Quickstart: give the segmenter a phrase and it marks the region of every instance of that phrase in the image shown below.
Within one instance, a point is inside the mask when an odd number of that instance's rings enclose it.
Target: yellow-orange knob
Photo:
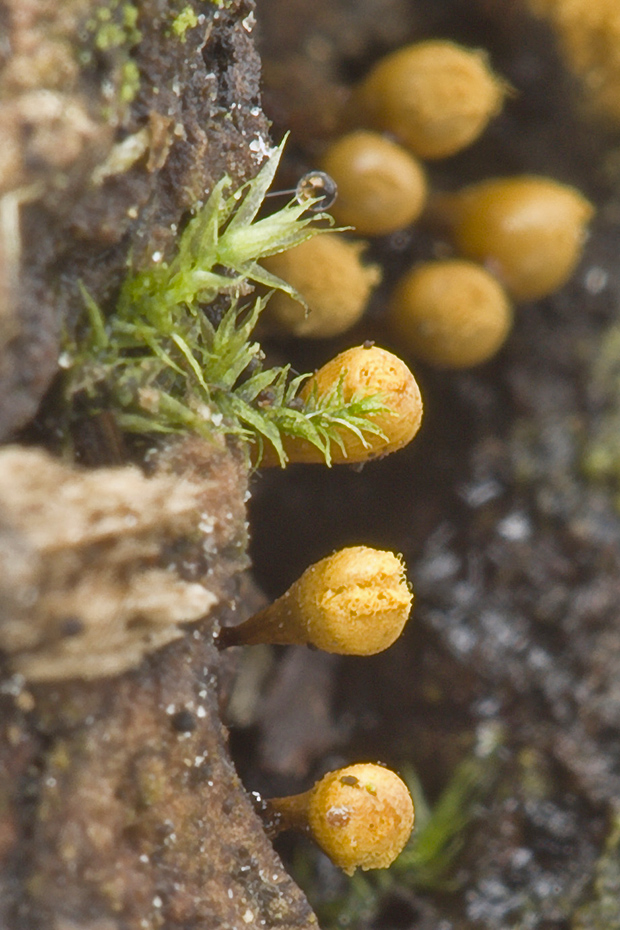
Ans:
[[[491,179],[474,184],[452,195],[438,196],[434,206],[440,220],[444,221],[450,230],[456,247],[464,256],[482,263],[500,280],[515,299],[528,300],[546,296],[561,287],[570,277],[581,255],[587,225],[593,214],[593,207],[576,189],[545,177],[523,175],[509,178]]]
[[[381,275],[377,266],[364,264],[360,259],[367,243],[348,241],[341,234],[328,232],[313,237],[293,248],[261,260],[266,269],[294,287],[307,304],[307,308],[282,291],[276,291],[271,297],[266,310],[266,321],[274,331],[307,338],[329,338],[341,334],[353,326],[362,316],[373,287],[379,282]]]
[[[410,613],[413,595],[407,582],[402,560],[391,552],[362,546],[344,548],[310,566],[285,594],[268,607],[238,626],[222,628],[219,639],[219,646],[242,645],[262,643],[312,645],[327,652],[356,655],[371,655],[387,649],[400,635]]]
[[[323,850],[346,874],[352,875],[358,867],[363,870],[387,868],[402,851],[412,832],[414,820],[414,806],[406,784],[393,772],[376,764],[360,763],[326,774],[310,791],[292,797],[273,799],[266,803],[279,820],[276,829],[298,828],[307,831]]]
[[[388,454],[405,446],[416,434],[421,424],[423,409],[422,400],[417,382],[406,364],[394,354],[375,346],[360,346],[346,350],[320,368],[304,385],[298,396],[307,403],[311,399],[318,401],[340,388],[344,402],[350,402],[354,398],[376,397],[381,403],[382,410],[367,417],[381,433],[362,432],[362,437],[343,423],[339,429],[340,443],[333,442],[331,448],[331,461],[338,464],[362,462]],[[322,451],[307,440],[284,436],[283,445],[290,462],[325,463],[325,457]],[[278,464],[279,460],[274,451],[266,446],[260,465],[267,466]]]
[[[360,130],[341,137],[330,145],[323,157],[322,166],[338,185],[338,196],[330,211],[338,223],[352,226],[363,235],[378,236],[390,233],[409,225],[419,216],[426,198],[426,182],[423,169],[415,158],[399,145],[377,133]]]
[[[491,71],[483,53],[463,48],[449,41],[432,40],[406,46],[386,56],[376,64],[354,93],[353,101],[359,120],[375,128],[391,132],[418,157],[429,159],[441,158],[453,154],[474,141],[501,107],[506,87]]]
[[[448,368],[464,368],[476,365],[490,359],[503,344],[511,328],[513,314],[509,300],[499,282],[481,266],[465,260],[448,260],[423,263],[414,268],[399,281],[390,301],[387,322],[400,347],[432,365]]]

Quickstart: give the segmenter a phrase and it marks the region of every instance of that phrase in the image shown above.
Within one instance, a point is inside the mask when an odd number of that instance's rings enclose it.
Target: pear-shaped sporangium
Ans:
[[[270,799],[266,804],[273,834],[285,829],[300,829],[310,834],[331,860],[347,874],[352,875],[358,867],[363,870],[388,868],[401,851],[411,836],[414,820],[414,807],[409,791],[400,777],[390,770],[379,765],[368,763],[358,763],[327,774],[307,792],[286,798]]]
[[[451,194],[437,195],[431,204],[430,212],[448,231],[458,252],[466,258],[479,262],[497,277],[515,300],[534,300],[549,295],[564,285],[572,274],[581,256],[588,223],[593,216],[594,208],[581,193],[574,188],[543,176],[522,175],[510,177],[485,179]]]
[[[347,464],[364,462],[387,455],[406,446],[418,432],[422,419],[423,405],[419,387],[412,373],[404,362],[391,352],[373,345],[364,345],[348,349],[329,361],[306,382],[299,394],[301,401],[307,402],[314,399],[315,403],[337,390],[341,391],[343,403],[348,403],[355,399],[374,397],[381,409],[368,415],[368,421],[378,430],[362,432],[361,436],[344,423],[338,429],[340,443],[330,442],[331,463]],[[284,449],[289,462],[325,463],[325,453],[306,439],[283,436]],[[266,446],[259,464],[264,467],[280,464],[274,449]]]
[[[417,156],[426,159],[444,158],[457,152],[473,142],[485,129],[490,119],[500,111],[508,86],[493,73],[484,54],[444,40],[429,40],[405,46],[387,55],[376,63],[353,94],[351,109],[358,122],[391,133]]]
[[[218,642],[220,648],[233,645],[248,645],[260,643],[310,645],[328,652],[355,655],[372,655],[387,649],[400,636],[411,611],[413,594],[406,578],[405,567],[400,557],[391,552],[363,546],[345,548],[311,565],[285,593],[272,604],[236,627],[225,627],[220,631]]]

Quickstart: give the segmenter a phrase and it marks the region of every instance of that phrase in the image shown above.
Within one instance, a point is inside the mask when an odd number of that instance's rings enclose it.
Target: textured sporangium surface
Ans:
[[[258,60],[252,43],[253,15],[259,20],[265,64],[265,104],[277,138],[292,128],[287,170],[292,184],[315,164],[325,140],[339,131],[339,111],[350,87],[381,54],[417,37],[441,36],[488,49],[493,66],[517,91],[477,145],[433,169],[432,184],[449,189],[497,173],[542,172],[579,187],[599,208],[582,264],[568,287],[554,297],[519,308],[514,332],[497,360],[471,373],[442,375],[418,367],[427,410],[423,430],[410,450],[358,472],[295,469],[254,480],[253,559],[268,593],[278,595],[310,564],[341,545],[370,545],[403,551],[416,592],[415,618],[400,643],[384,655],[362,660],[258,653],[245,674],[244,730],[234,739],[235,758],[246,785],[277,794],[306,789],[315,775],[344,762],[371,758],[414,770],[432,807],[457,769],[493,732],[504,734],[492,788],[476,806],[459,855],[434,883],[404,872],[366,911],[355,911],[351,882],[303,847],[290,853],[327,926],[346,925],[377,930],[607,930],[619,923],[617,806],[620,762],[619,636],[617,630],[620,522],[616,505],[618,391],[611,333],[619,302],[617,176],[611,141],[577,115],[575,101],[584,99],[574,76],[563,67],[551,30],[529,18],[517,0],[358,0],[277,0],[172,6],[164,0],[112,5],[101,3],[64,4],[62,17],[42,4],[5,1],[0,16],[14,52],[43,47],[37,68],[27,56],[17,68],[3,46],[0,119],[7,139],[21,142],[3,149],[2,254],[10,257],[0,289],[4,295],[1,430],[5,437],[31,417],[56,368],[59,329],[81,311],[78,278],[104,306],[118,287],[130,244],[139,263],[168,254],[185,211],[226,171],[237,181],[254,173],[268,129],[258,99]],[[214,686],[222,665],[211,644],[212,624],[232,618],[222,610],[120,677],[100,682],[27,685],[9,674],[3,689],[0,831],[2,921],[12,930],[123,930],[127,928],[308,927],[314,923],[307,904],[273,856],[226,754]],[[373,245],[372,259],[383,264],[385,283],[362,326],[338,345],[285,348],[299,370],[309,370],[358,340],[377,339],[387,287],[407,263],[437,254],[434,237],[418,227]],[[221,536],[203,570],[220,603],[241,601],[234,579],[245,564],[239,545]],[[245,483],[219,463],[213,512],[234,513],[239,531]],[[180,552],[156,551],[178,567],[191,562],[191,544]],[[81,637],[75,616],[53,633]],[[59,73],[70,125],[58,119]],[[35,109],[28,95],[42,88],[51,94]],[[39,42],[42,21],[53,48]]]

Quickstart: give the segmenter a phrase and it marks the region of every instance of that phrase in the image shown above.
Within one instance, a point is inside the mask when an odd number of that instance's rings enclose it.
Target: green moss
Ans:
[[[595,353],[589,389],[599,411],[595,418],[593,427],[583,450],[582,464],[586,475],[590,480],[605,483],[616,489],[620,488],[620,326],[614,325],[604,335]],[[620,496],[617,502],[620,510]]]
[[[341,445],[343,431],[350,430],[364,441],[365,434],[383,435],[370,417],[386,411],[379,395],[355,397],[345,403],[340,383],[329,395],[312,395],[302,401],[297,392],[308,375],[291,378],[289,366],[264,369],[264,353],[251,336],[268,298],[262,298],[249,305],[240,302],[252,289],[250,281],[282,290],[299,299],[293,288],[265,270],[258,262],[261,257],[283,251],[326,229],[327,216],[308,214],[307,206],[292,202],[273,215],[256,218],[275,173],[283,146],[274,152],[251,182],[234,192],[227,177],[221,180],[182,233],[175,257],[167,263],[158,252],[149,268],[132,271],[122,286],[118,303],[107,319],[89,295],[84,295],[89,319],[78,339],[67,343],[65,357],[67,370],[66,395],[70,405],[79,398],[80,408],[92,414],[110,410],[122,431],[145,433],[183,433],[190,430],[220,443],[228,435],[259,446],[255,459],[260,457],[263,441],[271,442],[284,466],[283,435],[305,439],[320,449],[329,465],[332,444]],[[215,299],[226,303],[216,312],[207,308]]]
[[[84,69],[101,68],[101,57],[104,57],[107,69],[106,83],[114,89],[102,102],[101,116],[104,121],[122,121],[128,106],[136,98],[140,84],[139,68],[131,56],[132,50],[141,40],[141,32],[138,27],[139,10],[136,4],[130,0],[109,0],[94,10],[84,24],[87,37],[82,47],[77,53],[78,60]]]
[[[130,49],[140,41],[141,35],[140,31],[137,27],[138,15],[138,10],[134,3],[121,0],[112,0],[105,6],[99,7],[88,24],[88,29],[95,34],[94,45],[101,52],[123,47]]]
[[[187,30],[195,27],[198,23],[198,18],[195,12],[191,6],[187,5],[173,20],[171,28],[172,32],[185,43],[186,38],[185,34]]]
[[[124,44],[125,34],[121,26],[116,23],[109,22],[101,24],[96,34],[95,43],[96,48],[102,51],[106,51],[112,48],[120,47]]]
[[[595,875],[590,901],[577,910],[571,924],[571,930],[620,930],[620,811],[616,810],[613,816],[611,826],[603,852],[596,866]]]
[[[418,888],[451,888],[454,864],[464,845],[467,829],[473,817],[475,808],[490,791],[496,779],[503,736],[501,729],[494,726],[489,726],[485,745],[463,760],[457,767],[434,808],[430,810],[424,801],[421,786],[414,782],[411,786],[416,802],[417,828],[409,845],[396,861],[393,867],[403,882]]]

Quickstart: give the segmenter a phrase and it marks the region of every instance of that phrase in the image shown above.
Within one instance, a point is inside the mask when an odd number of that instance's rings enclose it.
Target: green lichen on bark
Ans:
[[[171,29],[173,34],[179,38],[183,42],[185,42],[187,30],[195,27],[198,23],[198,18],[194,10],[190,5],[186,5],[175,17],[172,23]]]

